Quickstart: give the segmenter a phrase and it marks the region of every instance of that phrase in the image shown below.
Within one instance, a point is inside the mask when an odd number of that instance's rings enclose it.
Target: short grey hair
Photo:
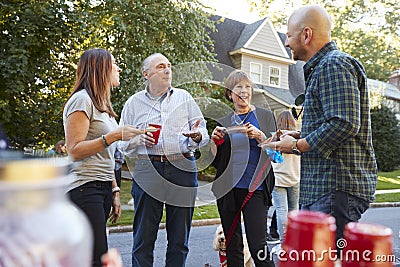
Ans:
[[[142,64],[142,71],[147,71],[150,67],[150,63],[153,58],[157,56],[161,56],[166,57],[163,54],[159,53],[154,53],[152,54],[145,59]]]

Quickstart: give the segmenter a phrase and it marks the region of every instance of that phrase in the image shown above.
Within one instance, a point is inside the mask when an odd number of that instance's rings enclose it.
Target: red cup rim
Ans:
[[[297,211],[291,211],[288,216],[289,220],[294,222],[298,222],[308,224],[322,225],[331,224],[335,225],[335,218],[332,216],[321,212],[315,211],[299,210],[295,210]]]
[[[153,124],[149,123],[148,125],[150,126],[154,126],[153,127],[161,129],[163,127],[161,125],[157,124]]]
[[[392,236],[393,232],[391,228],[382,225],[369,223],[351,222],[345,226],[345,232],[348,234],[353,234],[367,236],[383,237]]]

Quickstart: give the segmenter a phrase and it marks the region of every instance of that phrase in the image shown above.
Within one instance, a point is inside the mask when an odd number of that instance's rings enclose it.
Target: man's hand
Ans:
[[[282,153],[291,154],[293,153],[292,148],[294,139],[295,140],[297,139],[289,135],[282,135],[280,139],[280,141],[270,141],[273,139],[268,139],[264,141],[264,142],[260,144],[260,147],[264,149],[269,148],[275,150],[281,151]]]
[[[190,137],[194,141],[197,143],[199,143],[202,139],[202,134],[200,133],[198,128],[201,122],[201,119],[198,119],[195,123],[190,131],[186,133],[181,133],[186,137]]]

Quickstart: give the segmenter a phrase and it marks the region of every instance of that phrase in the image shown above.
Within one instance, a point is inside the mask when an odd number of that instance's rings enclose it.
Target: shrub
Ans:
[[[375,151],[377,163],[379,171],[389,172],[397,169],[400,165],[400,133],[399,122],[393,110],[386,106],[382,105],[381,107],[377,108],[373,108],[371,111],[371,123],[373,138],[373,143]]]

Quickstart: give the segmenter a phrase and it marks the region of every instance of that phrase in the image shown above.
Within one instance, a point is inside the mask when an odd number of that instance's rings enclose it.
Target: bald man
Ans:
[[[270,143],[264,145],[276,148],[285,153],[297,153],[301,158],[300,202],[302,209],[325,212],[335,217],[337,226],[337,238],[343,237],[343,230],[346,223],[353,221],[358,221],[374,199],[377,177],[377,168],[374,151],[372,144],[372,137],[366,74],[361,64],[351,56],[338,50],[337,45],[331,40],[332,20],[325,9],[316,5],[301,7],[291,15],[288,21],[287,39],[285,46],[291,49],[294,59],[305,61],[304,70],[306,85],[303,120],[301,133],[297,132],[286,132],[278,142]]]

